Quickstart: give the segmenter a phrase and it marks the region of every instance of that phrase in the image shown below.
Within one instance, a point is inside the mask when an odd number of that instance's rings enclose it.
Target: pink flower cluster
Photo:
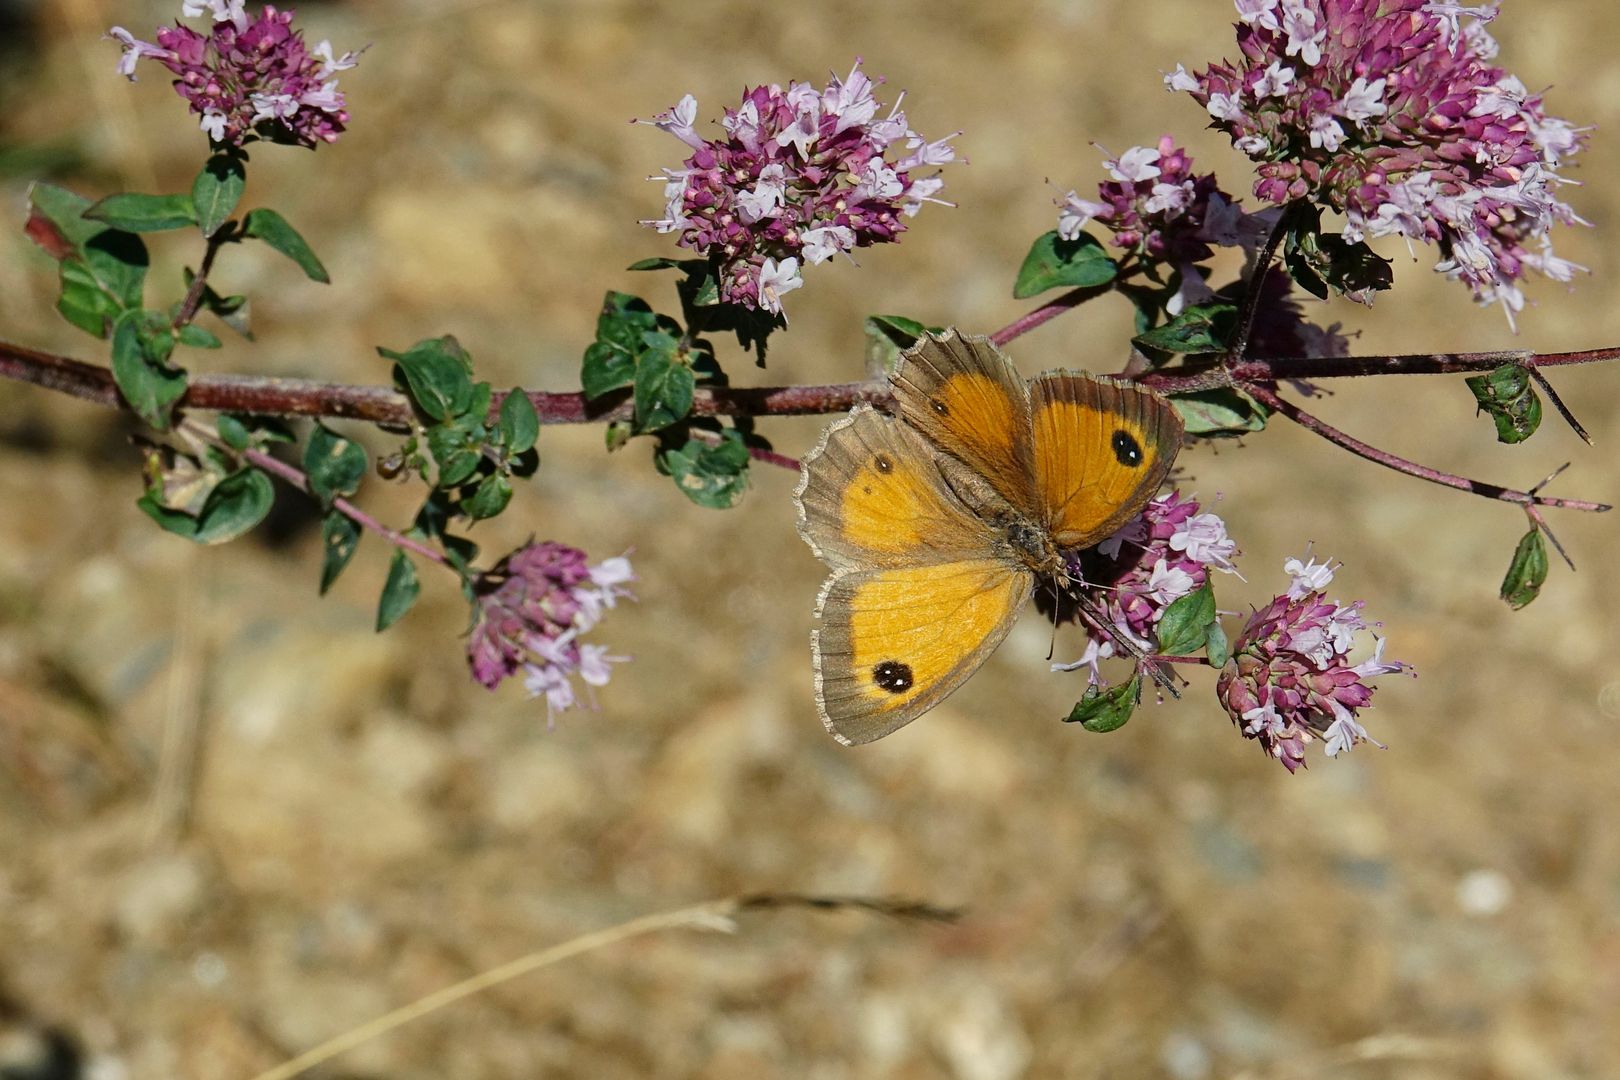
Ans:
[[[1481,303],[1501,303],[1511,320],[1525,302],[1518,282],[1529,270],[1566,282],[1579,267],[1553,254],[1550,232],[1554,224],[1582,221],[1557,195],[1559,166],[1583,147],[1584,135],[1567,121],[1546,114],[1541,95],[1529,92],[1519,79],[1490,63],[1498,51],[1484,24],[1496,15],[1496,3],[1471,6],[1435,0],[1236,0],[1240,59],[1191,74],[1180,66],[1165,79],[1171,89],[1189,92],[1257,165],[1256,195],[1277,204],[1307,198],[1345,213],[1347,241],[1395,235],[1439,246],[1438,270],[1466,284]]]
[[[803,285],[802,268],[856,248],[895,240],[924,202],[937,202],[942,183],[937,174],[919,172],[957,160],[949,138],[928,142],[909,127],[898,102],[880,119],[871,81],[856,64],[846,79],[833,78],[824,90],[799,82],[748,89],[739,108],[725,110],[722,138],[705,139],[696,132],[697,102],[689,95],[649,123],[676,136],[693,150],[680,169],[664,169],[666,208],[664,218],[642,222],[664,233],[678,233],[680,245],[706,254],[715,266],[722,300],[780,315],[782,296]]]
[[[1347,662],[1358,632],[1371,628],[1361,615],[1363,601],[1341,605],[1325,598],[1323,590],[1333,581],[1334,565],[1290,558],[1284,565],[1292,580],[1289,590],[1252,615],[1233,647],[1232,656],[1218,678],[1216,694],[1245,737],[1257,740],[1263,749],[1292,772],[1305,765],[1305,746],[1315,739],[1323,740],[1326,754],[1333,757],[1363,741],[1372,741],[1356,717],[1359,710],[1369,706],[1375,689],[1367,681],[1378,675],[1410,670],[1407,664],[1383,659],[1384,638],[1377,638],[1372,657],[1355,666]]]
[[[249,19],[243,0],[184,0],[182,14],[191,18],[210,12],[213,23],[206,35],[181,24],[157,29],[155,45],[136,38],[121,26],[108,31],[125,49],[117,69],[133,81],[138,60],[145,56],[161,64],[177,76],[173,86],[200,118],[200,125],[213,143],[240,146],[255,138],[310,147],[338,139],[349,118],[334,74],[357,66],[356,53],[334,56],[330,43],[323,40],[312,51],[306,47],[301,32],[291,29],[292,13],[265,4],[258,19]]]
[[[1203,270],[1196,265],[1210,258],[1214,247],[1239,247],[1252,254],[1264,243],[1280,213],[1274,208],[1254,214],[1245,213],[1234,199],[1220,189],[1213,173],[1193,174],[1191,157],[1166,134],[1155,147],[1136,146],[1103,163],[1111,178],[1098,184],[1098,200],[1083,199],[1073,190],[1061,198],[1057,232],[1062,239],[1075,240],[1086,225],[1095,222],[1109,231],[1111,244],[1151,262],[1168,264],[1179,273],[1180,288],[1167,307],[1171,315],[1213,297]]]
[[[1083,594],[1121,635],[1149,654],[1157,651],[1156,625],[1167,608],[1177,600],[1202,588],[1212,570],[1238,574],[1232,559],[1239,552],[1220,517],[1200,510],[1200,503],[1173,492],[1153,499],[1136,518],[1094,549],[1079,554],[1070,569]],[[1090,669],[1090,682],[1101,683],[1099,661],[1117,655],[1114,641],[1102,631],[1088,625],[1089,644],[1084,654],[1073,663],[1054,665],[1054,670]]]
[[[627,658],[609,655],[607,646],[579,641],[619,599],[630,595],[624,586],[635,578],[627,557],[609,558],[592,567],[581,550],[551,542],[529,543],[506,556],[494,569],[482,575],[475,587],[475,620],[466,649],[474,678],[492,690],[508,677],[523,672],[530,696],[545,696],[550,716],[578,703],[572,679],[576,674],[588,687],[604,686],[610,678],[610,664]]]

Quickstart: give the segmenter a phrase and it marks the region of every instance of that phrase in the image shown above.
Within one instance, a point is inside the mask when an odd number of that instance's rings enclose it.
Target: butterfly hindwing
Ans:
[[[930,709],[961,685],[1004,639],[1033,588],[1034,575],[1007,560],[982,558],[938,564],[835,572],[823,588],[817,610],[822,624],[812,637],[817,703],[824,725],[841,743],[868,743],[887,735]]]
[[[1032,382],[1035,479],[1045,520],[1058,546],[1065,548],[1085,547],[1101,542],[1126,523],[1154,496],[1171,468],[1183,438],[1183,422],[1169,401],[1152,390],[1079,372],[1054,371],[1043,374]]]
[[[984,336],[965,335],[951,329],[938,334],[927,333],[905,352],[891,379],[900,416],[940,450],[955,457],[985,479],[1001,498],[1028,517],[1038,508],[1033,479],[1030,400],[1027,385],[1003,353]]]

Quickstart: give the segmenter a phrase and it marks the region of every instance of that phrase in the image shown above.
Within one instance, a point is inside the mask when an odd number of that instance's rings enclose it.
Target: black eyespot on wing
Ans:
[[[908,665],[894,660],[886,660],[876,664],[872,670],[874,680],[879,687],[891,693],[897,694],[902,693],[911,688],[914,682],[912,670]]]
[[[880,473],[887,474],[892,471],[894,464],[892,459],[887,454],[879,453],[874,456],[873,461],[875,467]]]
[[[941,400],[935,398],[930,400],[930,405],[934,412],[941,416],[948,416],[950,411],[947,405]]]
[[[1135,438],[1124,430],[1116,430],[1112,437],[1111,446],[1117,461],[1123,466],[1135,468],[1141,465],[1143,461],[1143,454],[1140,446]]]

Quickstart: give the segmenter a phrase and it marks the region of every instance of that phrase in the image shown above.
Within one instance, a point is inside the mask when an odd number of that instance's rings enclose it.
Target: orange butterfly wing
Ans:
[[[1117,531],[1152,498],[1170,470],[1183,439],[1183,422],[1167,399],[1153,391],[1127,383],[1078,372],[1055,371],[1041,374],[1031,385],[1033,404],[1033,450],[1036,488],[1042,504],[1044,519],[1059,547],[1067,549],[1093,546]]]
[[[994,492],[1026,517],[1037,518],[1038,501],[1034,486],[1029,387],[1004,354],[984,336],[962,334],[953,328],[940,333],[927,333],[902,354],[901,362],[891,377],[899,415],[938,449],[956,458],[989,483]]]

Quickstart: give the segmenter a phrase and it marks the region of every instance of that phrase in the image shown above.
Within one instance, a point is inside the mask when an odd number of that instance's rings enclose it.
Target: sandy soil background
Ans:
[[[597,428],[544,431],[545,468],[483,541],[493,551],[537,533],[605,556],[635,549],[639,602],[606,620],[600,636],[631,655],[592,713],[568,713],[554,729],[516,687],[491,694],[469,682],[459,648],[465,613],[450,582],[428,579],[422,604],[386,636],[369,632],[383,552],[369,541],[331,597],[316,599],[316,520],[294,501],[246,542],[204,550],[157,531],[137,512],[138,465],[119,417],[36,389],[0,384],[0,1063],[56,1030],[65,1078],[245,1077],[380,1012],[522,953],[635,916],[742,890],[903,895],[968,909],[954,928],[805,912],[747,916],[734,936],[677,931],[579,958],[439,1013],[343,1057],[329,1077],[1209,1077],[1594,1078],[1620,1076],[1620,776],[1615,517],[1554,519],[1581,573],[1555,566],[1546,596],[1514,615],[1495,596],[1523,517],[1505,507],[1397,477],[1290,428],[1184,456],[1187,488],[1214,497],[1245,550],[1249,585],[1227,584],[1227,606],[1262,601],[1307,540],[1347,563],[1335,590],[1363,599],[1420,679],[1386,680],[1368,724],[1388,744],[1290,776],[1236,736],[1199,676],[1188,698],[1099,737],[1058,724],[1079,684],[1044,672],[1047,635],[1033,617],[949,704],[883,743],[853,752],[829,740],[812,711],[807,639],[820,568],[794,535],[789,473],[762,470],[741,509],[699,511],[652,471],[644,446],[607,457]],[[675,140],[629,123],[694,92],[707,119],[755,81],[819,80],[861,55],[930,138],[958,129],[971,165],[947,170],[952,209],[927,207],[903,244],[813,271],[764,373],[729,357],[739,382],[834,381],[859,375],[862,315],[883,310],[987,332],[1022,312],[1008,286],[1030,238],[1054,225],[1053,190],[1096,183],[1100,154],[1174,133],[1240,191],[1243,165],[1158,73],[1232,52],[1225,0],[1037,1],[998,13],[972,3],[353,2],[302,5],[310,39],[371,48],[345,79],[353,130],[334,148],[255,151],[248,200],[277,206],[315,242],[335,281],[323,289],[268,252],[231,251],[218,280],[253,297],[258,340],[195,359],[195,366],[372,381],[387,377],[372,349],[453,330],[495,383],[571,389],[602,291],[619,287],[669,302],[668,284],[621,268],[673,244],[634,223],[661,208],[648,174],[679,159]],[[185,188],[204,142],[155,68],[133,87],[115,76],[107,24],[146,33],[177,3],[10,0],[0,50],[0,336],[94,360],[97,350],[50,311],[55,272],[19,235],[27,181],[42,174],[86,192]],[[1620,14],[1601,0],[1513,1],[1496,27],[1505,63],[1565,116],[1598,126],[1569,198],[1595,227],[1566,233],[1562,252],[1593,269],[1572,291],[1538,284],[1520,334],[1395,248],[1399,289],[1370,312],[1339,303],[1319,316],[1360,330],[1365,351],[1616,344]],[[1615,501],[1620,373],[1595,366],[1555,377],[1599,442],[1589,450],[1553,418],[1526,447],[1498,447],[1459,379],[1345,385],[1320,411],[1353,432],[1432,464],[1522,487],[1573,458],[1559,491]],[[1096,304],[1016,343],[1021,366],[1118,366],[1129,322],[1123,304]],[[196,247],[177,233],[155,238],[153,282],[174,282]],[[416,493],[371,482],[366,505],[402,521]],[[769,424],[784,453],[811,446],[822,420]],[[172,763],[193,738],[203,750],[194,790]]]

